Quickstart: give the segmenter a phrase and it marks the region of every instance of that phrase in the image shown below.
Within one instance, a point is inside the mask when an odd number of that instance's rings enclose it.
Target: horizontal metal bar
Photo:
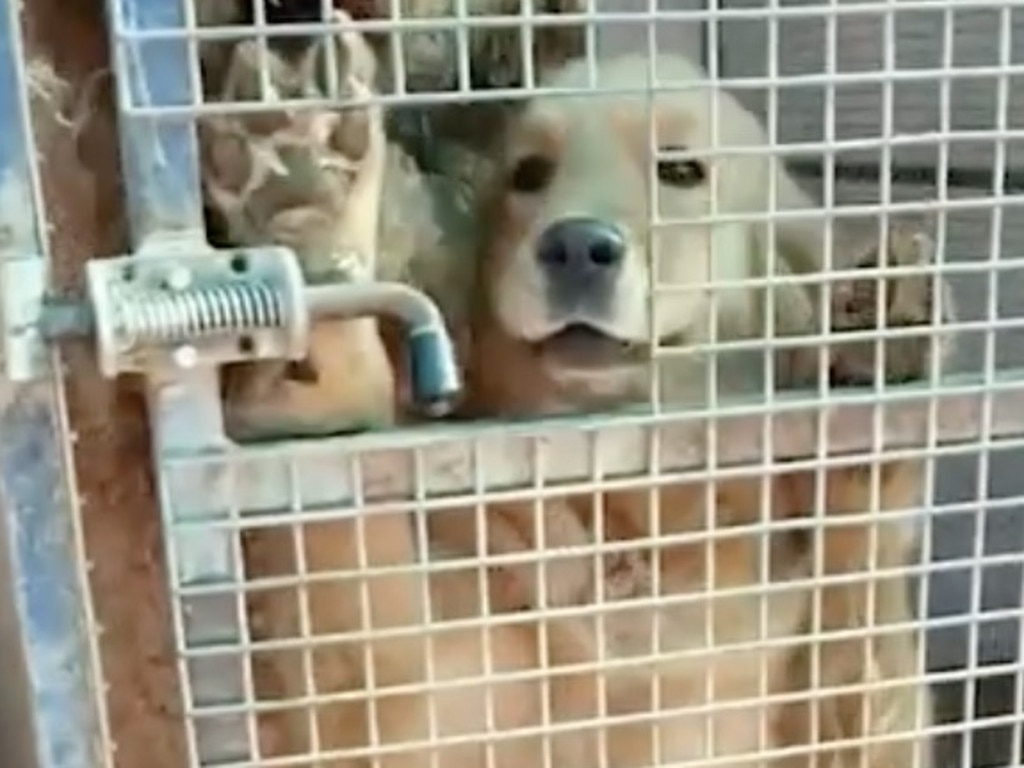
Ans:
[[[772,402],[723,402],[713,415],[688,411],[607,414],[516,423],[448,424],[370,433],[324,441],[302,441],[190,453],[165,454],[160,458],[164,473],[201,484],[210,465],[232,466],[235,509],[248,512],[293,509],[298,497],[304,508],[404,499],[476,494],[483,491],[585,482],[599,477],[658,476],[707,472],[710,457],[705,447],[710,433],[715,441],[713,463],[719,467],[849,454],[870,454],[872,460],[884,457],[884,451],[928,445],[929,437],[937,444],[952,444],[1024,434],[1024,369],[1005,372],[993,382],[977,375],[946,379],[939,386],[911,385],[888,387],[882,396],[869,390],[831,391],[827,400],[807,391],[781,395]],[[934,409],[934,434],[929,436],[930,410]]]
[[[207,39],[238,39],[272,31],[275,36],[304,36],[312,34],[338,33],[356,29],[363,32],[382,32],[397,30],[407,33],[457,27],[479,29],[566,26],[581,24],[619,25],[624,24],[648,25],[652,22],[667,23],[693,23],[726,20],[765,21],[779,19],[808,19],[853,16],[899,15],[901,9],[911,13],[962,8],[961,0],[916,0],[905,9],[892,5],[891,0],[862,0],[851,4],[818,3],[787,6],[689,8],[685,10],[666,9],[630,11],[571,12],[518,14],[456,14],[429,16],[402,15],[396,19],[372,18],[347,21],[299,22],[259,26],[224,25],[197,30],[189,29],[186,34]],[[186,32],[173,23],[145,29],[118,30],[123,37],[134,39],[159,40],[182,36]],[[1006,8],[1006,0],[973,0],[972,8],[998,10]]]
[[[990,167],[951,166],[946,171],[943,178],[937,168],[918,164],[909,165],[894,161],[889,174],[890,183],[935,186],[943,181],[948,187],[992,190],[997,180],[1001,179],[1001,184],[1005,194],[1019,194],[1024,192],[1024,170],[1012,168],[999,172]],[[837,181],[846,181],[864,183],[878,183],[884,174],[878,162],[858,162],[838,162],[834,164],[833,178]],[[828,172],[822,160],[790,160],[789,169],[798,176],[823,180]],[[883,141],[870,149],[895,146]],[[930,143],[923,141],[919,144],[931,148],[937,145],[938,141]],[[994,144],[1000,139],[993,131],[989,140]],[[948,138],[956,138],[956,131],[951,131]]]
[[[951,71],[930,69],[898,70],[887,73],[882,72],[788,75],[784,77],[709,78],[686,83],[688,88],[720,89],[724,86],[733,91],[761,92],[780,87],[841,86],[905,83],[925,83],[987,81],[1020,76],[1024,71],[1023,64],[1006,68],[990,67]],[[184,104],[170,98],[163,101],[133,97],[124,103],[124,113],[132,118],[159,118],[169,125],[192,121],[196,118],[226,114],[263,113],[270,111],[341,109],[357,106],[356,101],[326,97],[280,98],[270,107],[267,102],[254,100]],[[581,98],[579,88],[547,86],[533,83],[509,88],[437,90],[380,94],[359,103],[387,106],[419,106],[448,103],[481,103],[557,97]],[[678,91],[679,83],[654,81],[646,84],[640,92],[636,86],[596,85],[585,90],[584,98],[649,95]],[[1017,129],[1008,128],[1001,133],[1008,139],[1020,133]],[[907,140],[906,144],[918,144],[913,140]]]
[[[669,417],[664,421],[631,426],[602,425],[600,430],[563,428],[546,433],[503,437],[496,433],[476,442],[483,465],[483,476],[501,487],[534,484],[533,441],[542,443],[547,482],[582,480],[591,475],[594,462],[609,476],[695,471],[706,465],[708,457],[702,447],[707,423],[713,423],[719,465],[760,463],[770,454],[775,461],[815,456],[819,451],[818,419],[826,419],[825,441],[828,455],[874,451],[921,444],[926,440],[929,408],[936,408],[936,442],[945,443],[975,440],[981,432],[983,402],[991,396],[993,436],[1024,433],[1024,380],[1013,390],[984,394],[945,396],[927,392],[902,402],[879,405],[867,402],[835,405],[821,409],[811,406],[777,414],[722,415],[709,422]],[[476,483],[471,452],[460,446],[436,446],[423,453],[423,471],[435,493],[441,484],[448,493],[470,491]],[[415,477],[409,477],[407,453],[398,450],[377,453],[363,464],[363,492],[368,499],[415,493]],[[660,443],[658,463],[652,462],[650,447],[655,439]],[[873,433],[875,411],[882,409],[878,439]],[[596,438],[599,454],[592,462],[591,439]]]

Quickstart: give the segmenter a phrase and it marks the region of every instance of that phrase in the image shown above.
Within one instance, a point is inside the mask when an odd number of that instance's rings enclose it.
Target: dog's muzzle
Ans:
[[[621,230],[608,222],[593,218],[576,217],[559,220],[543,231],[538,241],[536,256],[540,269],[546,280],[549,305],[554,313],[561,315],[602,316],[608,312],[613,303],[617,281],[621,273],[627,250],[627,241]]]

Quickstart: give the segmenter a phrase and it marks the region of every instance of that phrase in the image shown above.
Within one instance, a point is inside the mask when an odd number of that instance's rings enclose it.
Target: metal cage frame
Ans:
[[[620,478],[695,473],[706,461],[691,438],[704,430],[703,416],[647,412],[595,418],[545,420],[522,425],[480,424],[396,430],[318,442],[240,449],[225,439],[215,370],[181,371],[174,382],[152,382],[149,391],[156,467],[174,612],[175,638],[193,766],[252,765],[251,675],[233,654],[250,643],[244,611],[236,594],[244,580],[237,532],[247,527],[393,507],[397,499],[414,499],[423,510],[454,496],[481,501],[537,495],[538,451],[548,456],[544,480],[562,492]],[[71,494],[49,492],[74,476],[61,444],[67,430],[56,372],[51,382],[28,385],[3,402],[0,455],[3,498],[16,570],[33,578],[15,580],[39,727],[40,764],[50,768],[97,766],[103,713],[95,710],[96,670],[84,580],[70,549],[80,550]],[[774,446],[774,455],[814,465],[823,438],[833,451],[913,456],[926,441],[928,458],[972,440],[1019,439],[1024,433],[1024,371],[1004,371],[999,375],[951,377],[918,385],[888,388],[882,404],[872,388],[821,398],[814,392],[775,397],[767,414],[760,403],[721,404],[715,415],[722,462],[741,464],[759,460],[765,445]],[[189,113],[199,84],[193,41],[169,33],[195,24],[189,0],[108,0],[113,52],[118,79],[123,155],[133,240],[138,259],[175,248],[206,248],[195,126],[186,121],[160,120],[160,114]],[[20,130],[4,134],[0,166],[9,181],[1,189],[19,189],[34,208],[32,232],[7,224],[16,236],[4,244],[5,269],[17,269],[19,258],[46,259],[24,94],[0,87],[4,114],[18,115]],[[22,77],[14,2],[0,19],[0,71],[8,84]],[[742,17],[743,9],[713,9],[686,18]],[[892,1],[859,3],[853,13],[891,9]],[[951,0],[920,0],[920,8],[950,9]],[[705,51],[718,49],[714,37],[704,39]],[[963,201],[961,208],[992,203]]]

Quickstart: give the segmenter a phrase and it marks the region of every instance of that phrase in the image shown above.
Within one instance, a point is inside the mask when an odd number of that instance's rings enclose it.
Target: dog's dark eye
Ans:
[[[555,165],[552,161],[542,155],[531,155],[522,159],[514,166],[509,179],[509,187],[515,191],[523,193],[535,193],[544,189],[550,182],[554,174]]]
[[[676,160],[663,160],[658,163],[657,172],[659,180],[666,185],[682,188],[691,188],[699,185],[706,180],[706,168],[700,161],[693,159],[678,159]]]

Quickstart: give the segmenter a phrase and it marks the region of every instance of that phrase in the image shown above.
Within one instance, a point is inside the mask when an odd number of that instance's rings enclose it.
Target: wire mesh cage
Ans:
[[[186,345],[150,381],[155,454],[190,765],[201,766],[482,765],[635,766],[1010,766],[1022,764],[1019,485],[1013,475],[1024,408],[1018,366],[1021,227],[1014,223],[1024,123],[1024,14],[1010,2],[667,2],[575,0],[407,0],[250,3],[123,0],[109,3],[129,199],[139,256],[218,244],[242,280],[260,264],[250,249],[274,244],[294,251],[319,310],[305,354],[285,362],[262,359],[259,339],[243,335],[223,376]],[[435,305],[453,344],[466,394],[449,423],[424,424],[451,377]],[[374,293],[379,322],[327,311],[329,291],[338,285]],[[197,306],[197,314],[265,308],[253,304]],[[949,610],[941,599],[962,587],[967,597]]]

